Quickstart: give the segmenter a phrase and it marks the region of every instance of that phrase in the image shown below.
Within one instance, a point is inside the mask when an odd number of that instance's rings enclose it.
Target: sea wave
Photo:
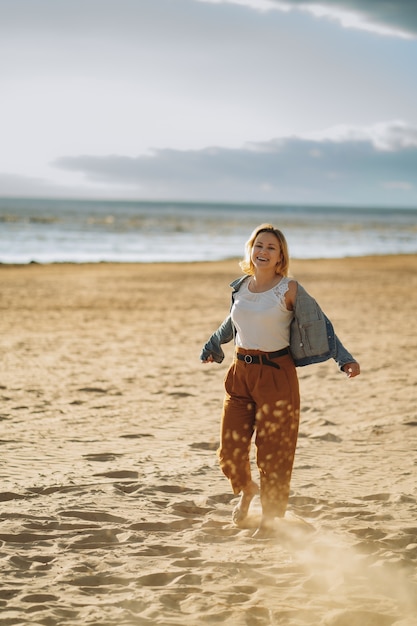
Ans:
[[[0,199],[0,263],[125,261],[132,262],[183,261],[204,261],[238,257],[243,254],[244,243],[253,229],[261,222],[272,223],[286,233],[292,258],[324,258],[386,254],[417,253],[417,211],[410,209],[386,209],[347,207],[308,207],[241,205],[167,202],[120,202],[75,200]]]

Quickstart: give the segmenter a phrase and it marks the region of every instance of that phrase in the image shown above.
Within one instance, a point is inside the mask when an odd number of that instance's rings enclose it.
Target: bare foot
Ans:
[[[272,537],[274,534],[274,517],[270,517],[262,516],[261,523],[259,527],[252,536],[253,538],[258,539],[266,539]]]
[[[251,501],[252,501],[253,497],[259,493],[259,488],[257,484],[253,481],[252,481],[242,489],[242,494],[239,502],[234,509],[232,515],[232,521],[237,525],[243,521],[247,516]]]

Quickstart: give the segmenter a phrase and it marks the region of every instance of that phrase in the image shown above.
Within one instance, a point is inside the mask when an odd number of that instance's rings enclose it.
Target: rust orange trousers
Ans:
[[[221,469],[230,482],[235,494],[239,493],[251,480],[250,452],[252,439],[255,432],[256,460],[260,475],[260,495],[263,514],[272,517],[283,517],[287,506],[290,489],[290,484],[298,434],[300,401],[298,378],[292,358],[289,354],[270,359],[270,353],[237,348],[234,360],[226,375],[225,382],[225,395],[221,425],[221,443],[218,451]]]

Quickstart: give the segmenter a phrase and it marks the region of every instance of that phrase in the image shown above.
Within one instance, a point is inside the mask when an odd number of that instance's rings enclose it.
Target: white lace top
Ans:
[[[284,276],[278,284],[268,291],[253,294],[248,288],[249,279],[244,282],[239,290],[235,295],[234,303],[231,310],[232,321],[236,329],[236,346],[248,349],[255,349],[268,352],[279,350],[288,346],[290,342],[290,326],[294,312],[287,310],[284,297],[289,288],[290,279]]]

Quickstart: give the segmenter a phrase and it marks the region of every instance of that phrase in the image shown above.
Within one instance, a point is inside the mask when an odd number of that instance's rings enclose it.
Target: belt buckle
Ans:
[[[252,355],[246,354],[245,356],[244,354],[244,359],[245,363],[250,364],[253,362],[253,358]]]

